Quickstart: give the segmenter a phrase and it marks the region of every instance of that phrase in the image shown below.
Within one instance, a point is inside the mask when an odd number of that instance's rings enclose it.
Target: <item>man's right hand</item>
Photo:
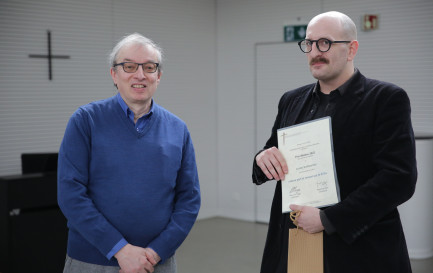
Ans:
[[[157,262],[151,255],[146,255],[146,250],[143,248],[131,245],[132,244],[127,244],[114,255],[118,262],[121,269],[119,272],[122,273],[152,273]]]
[[[288,172],[288,168],[285,160],[281,152],[276,147],[272,147],[265,150],[258,154],[255,159],[257,164],[261,169],[268,179],[283,180],[285,176]]]

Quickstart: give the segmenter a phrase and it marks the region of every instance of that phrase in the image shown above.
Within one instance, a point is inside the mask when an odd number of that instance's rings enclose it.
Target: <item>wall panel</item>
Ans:
[[[430,15],[433,11],[433,2],[429,0],[404,1],[400,0],[369,0],[365,1],[329,0],[290,1],[276,0],[263,1],[259,0],[219,0],[217,7],[217,37],[218,67],[217,71],[218,93],[218,130],[219,151],[218,162],[219,170],[220,214],[232,217],[253,220],[257,210],[257,189],[251,182],[251,166],[254,154],[265,143],[259,143],[258,135],[268,135],[273,124],[258,124],[261,120],[259,111],[265,111],[266,107],[259,109],[264,101],[258,97],[256,82],[260,79],[263,85],[269,84],[269,91],[277,84],[286,81],[290,83],[301,79],[288,70],[280,71],[284,67],[304,71],[306,79],[309,75],[306,62],[302,65],[275,49],[275,43],[283,41],[283,25],[307,24],[312,17],[324,11],[337,10],[347,14],[357,23],[360,45],[358,55],[355,60],[355,64],[365,76],[395,83],[406,90],[411,100],[413,125],[416,132],[433,132],[433,96],[429,82],[433,75],[433,56],[430,52],[429,48],[433,41],[433,20]],[[379,14],[379,30],[366,32],[361,31],[361,17],[367,13]],[[255,73],[261,69],[255,61],[257,56],[254,50],[256,44],[264,44],[259,48],[263,54],[260,60],[265,64],[267,55],[270,63],[266,63],[267,70],[262,70],[260,76]],[[266,86],[261,86],[261,93],[269,103],[270,96],[266,98]],[[287,83],[287,87],[280,90],[281,95],[293,86]],[[284,79],[272,81],[273,77],[285,75]],[[294,47],[294,54],[303,54],[298,48]],[[270,112],[274,114],[278,99]],[[310,83],[315,81],[310,75]]]
[[[0,1],[0,37],[0,58],[2,62],[0,69],[0,175],[21,173],[20,154],[26,152],[57,152],[69,117],[77,107],[90,101],[110,96],[115,93],[110,85],[105,55],[111,46],[110,0],[86,1],[56,1],[52,0],[32,1],[5,1]],[[29,58],[29,54],[48,54],[47,35],[47,30],[51,31],[52,55],[68,55],[71,59],[52,59],[52,81],[48,80],[48,59]]]
[[[187,124],[192,136],[195,147],[203,200],[200,217],[208,217],[216,214],[217,199],[216,138],[216,50],[215,0],[169,0],[155,1],[121,0],[96,0],[92,1],[76,0],[0,0],[0,59],[2,64],[0,68],[0,175],[21,173],[20,154],[34,152],[58,152],[69,116],[81,105],[117,94],[110,76],[107,57],[117,40],[128,33],[139,32],[160,44],[165,52],[164,72],[155,98],[158,103],[184,120]],[[53,59],[53,79],[48,81],[48,60],[29,58],[28,54],[47,54],[47,29],[52,33],[52,53],[58,55],[69,55],[71,59]]]

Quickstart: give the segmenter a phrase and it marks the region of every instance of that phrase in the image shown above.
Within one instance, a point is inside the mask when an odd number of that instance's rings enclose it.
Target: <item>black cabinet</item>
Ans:
[[[0,273],[17,273],[30,272],[57,273],[62,272],[66,255],[67,235],[67,226],[66,221],[57,204],[57,181],[56,172],[49,173],[39,173],[9,176],[0,177]]]

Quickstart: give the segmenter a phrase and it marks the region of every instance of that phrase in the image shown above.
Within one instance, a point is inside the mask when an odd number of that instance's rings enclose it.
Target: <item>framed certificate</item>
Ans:
[[[281,181],[282,189],[282,213],[291,212],[289,206],[293,204],[306,206],[321,207],[332,205],[340,201],[339,187],[336,175],[333,149],[331,119],[330,117],[326,117],[277,130],[278,138],[278,147],[287,162],[288,168],[288,174],[285,175],[285,179]]]

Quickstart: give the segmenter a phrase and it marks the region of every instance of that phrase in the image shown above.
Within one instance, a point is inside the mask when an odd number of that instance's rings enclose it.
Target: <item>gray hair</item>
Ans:
[[[157,60],[159,64],[158,70],[161,72],[162,70],[162,64],[163,52],[162,50],[155,42],[148,38],[138,33],[134,33],[123,37],[116,45],[113,49],[108,58],[109,65],[112,67],[116,64],[116,59],[119,52],[123,47],[130,45],[136,44],[140,44],[144,46],[150,46],[154,48],[157,54]]]
[[[344,33],[347,38],[348,39],[353,40],[357,40],[357,29],[355,24],[351,18],[345,14],[342,13],[337,11],[330,11],[318,15],[313,18],[310,22],[309,24],[322,18],[326,17],[337,18],[340,23],[344,31]]]

